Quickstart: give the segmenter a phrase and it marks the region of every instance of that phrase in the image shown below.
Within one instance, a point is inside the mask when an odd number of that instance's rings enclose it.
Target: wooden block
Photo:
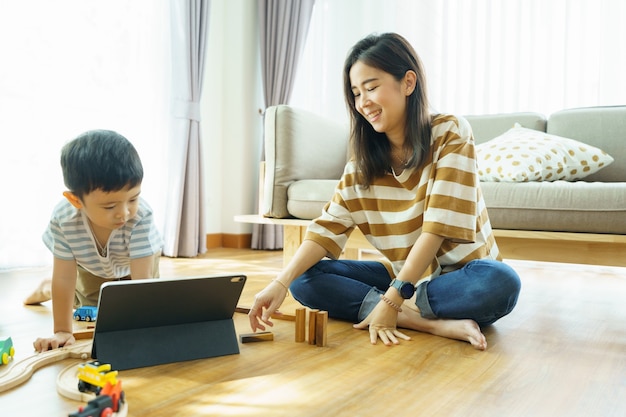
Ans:
[[[317,309],[313,309],[309,310],[309,321],[308,332],[309,344],[311,345],[315,345],[316,343],[316,323],[317,313],[320,311]]]
[[[92,325],[91,328],[82,329],[74,331],[73,335],[76,340],[93,339],[94,329]]]
[[[327,333],[328,311],[319,311],[316,315],[316,345],[319,347],[323,347],[327,346]]]
[[[301,343],[305,341],[305,336],[306,316],[306,312],[305,308],[297,308],[295,311],[295,342]]]
[[[273,333],[266,331],[267,332],[262,332],[242,334],[239,337],[241,343],[263,342],[264,341],[274,341]]]

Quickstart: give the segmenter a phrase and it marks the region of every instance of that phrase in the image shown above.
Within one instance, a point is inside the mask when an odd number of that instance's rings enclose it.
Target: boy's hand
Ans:
[[[71,345],[75,343],[75,339],[72,333],[64,332],[56,332],[55,335],[49,338],[37,338],[33,344],[35,351],[40,353],[49,350]]]

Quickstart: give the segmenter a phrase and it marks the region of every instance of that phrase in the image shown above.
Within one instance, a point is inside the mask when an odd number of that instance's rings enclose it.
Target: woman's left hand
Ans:
[[[398,312],[381,300],[367,317],[361,322],[354,325],[354,328],[365,330],[369,327],[370,340],[372,344],[376,344],[379,337],[385,345],[389,346],[393,344],[399,344],[399,338],[410,341],[410,337],[396,329],[397,321],[397,316]]]

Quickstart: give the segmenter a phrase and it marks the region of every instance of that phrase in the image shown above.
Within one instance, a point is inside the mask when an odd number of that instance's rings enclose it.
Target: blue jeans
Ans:
[[[499,261],[481,259],[472,261],[459,270],[443,274],[433,280],[421,283],[416,290],[416,304],[424,318],[472,319],[482,326],[488,325],[511,312],[516,304],[521,286],[520,278],[511,267]],[[380,262],[372,261],[337,260],[322,260],[291,283],[290,290],[295,299],[307,307],[328,311],[329,317],[354,322],[360,322],[368,315],[380,300],[380,295],[387,291],[391,278],[387,270]]]

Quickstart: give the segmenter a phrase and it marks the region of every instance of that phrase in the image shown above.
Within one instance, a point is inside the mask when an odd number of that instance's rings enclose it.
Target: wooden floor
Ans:
[[[490,346],[486,352],[475,351],[467,343],[411,332],[412,340],[398,346],[370,345],[366,332],[354,330],[349,323],[329,320],[327,348],[294,342],[294,322],[275,320],[274,341],[240,345],[241,354],[132,370],[120,371],[131,416],[499,416],[626,416],[626,268],[516,261],[507,261],[520,273],[523,285],[518,307],[510,314],[485,331]],[[41,268],[0,273],[0,340],[11,335],[17,349],[15,363],[31,355],[34,338],[51,332],[51,307],[49,302],[37,307],[23,307],[21,300],[49,270]],[[275,276],[282,264],[282,253],[218,248],[197,259],[162,259],[161,276],[172,277],[238,272],[246,274],[249,278],[239,304],[250,305],[255,293]],[[81,403],[64,399],[55,391],[57,374],[79,359],[68,359],[38,370],[29,381],[0,395],[0,409],[3,416],[65,415],[76,410]],[[235,313],[235,324],[238,334],[250,332],[246,315]],[[299,305],[289,298],[282,310],[289,313]],[[0,377],[12,364],[0,370]]]

